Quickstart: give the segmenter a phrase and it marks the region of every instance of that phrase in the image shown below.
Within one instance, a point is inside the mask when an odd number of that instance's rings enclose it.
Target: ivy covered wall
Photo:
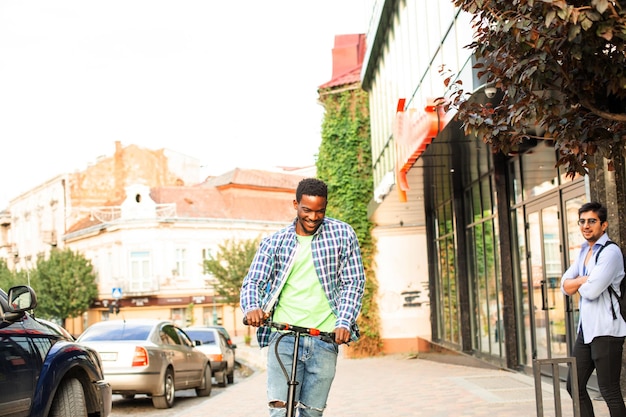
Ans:
[[[367,93],[357,87],[349,89],[344,88],[335,92],[331,90],[321,92],[320,100],[326,109],[322,126],[322,138],[317,161],[317,176],[328,184],[329,199],[326,214],[330,217],[337,218],[350,224],[356,232],[360,243],[366,275],[366,284],[362,310],[357,322],[361,332],[361,338],[348,349],[348,355],[355,357],[364,357],[377,355],[382,352],[382,342],[380,334],[380,319],[376,300],[378,285],[373,265],[375,243],[372,234],[373,224],[368,220],[367,209],[368,203],[373,197],[372,160],[370,133],[370,125]]]

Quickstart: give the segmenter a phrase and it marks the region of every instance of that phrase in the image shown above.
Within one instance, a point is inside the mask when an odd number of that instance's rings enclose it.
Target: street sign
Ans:
[[[117,287],[112,289],[112,298],[117,299],[123,298],[122,297],[122,288]]]

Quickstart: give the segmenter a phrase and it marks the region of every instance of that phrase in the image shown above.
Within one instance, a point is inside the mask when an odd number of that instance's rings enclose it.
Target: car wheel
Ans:
[[[226,387],[227,385],[227,379],[226,370],[216,373],[215,376],[216,380],[219,387]]]
[[[212,372],[209,364],[207,363],[204,373],[203,379],[200,387],[195,390],[198,397],[205,397],[210,395],[212,388]]]
[[[53,401],[49,416],[50,417],[87,417],[87,408],[83,388],[79,380],[72,378],[62,383],[57,392]]]
[[[166,370],[166,371],[163,383],[164,385],[164,395],[160,396],[152,396],[153,406],[158,409],[164,409],[173,407],[175,396],[175,392],[174,377],[171,369]]]
[[[228,374],[227,373],[227,378],[228,384],[233,384],[234,382],[234,366]]]

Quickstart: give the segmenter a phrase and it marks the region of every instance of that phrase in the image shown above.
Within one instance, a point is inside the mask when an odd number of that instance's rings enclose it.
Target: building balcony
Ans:
[[[124,297],[134,297],[141,296],[156,295],[160,290],[160,285],[158,279],[150,279],[152,280],[131,281],[122,283],[121,287],[122,291]]]

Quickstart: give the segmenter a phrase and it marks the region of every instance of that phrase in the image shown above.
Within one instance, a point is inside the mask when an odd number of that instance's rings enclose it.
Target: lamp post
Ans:
[[[212,289],[212,321],[213,325],[218,325],[217,314],[216,292],[216,289],[218,280],[213,277],[209,282],[209,284]]]
[[[215,286],[214,289],[212,303],[212,317],[213,325],[217,325],[217,308],[215,296]]]

